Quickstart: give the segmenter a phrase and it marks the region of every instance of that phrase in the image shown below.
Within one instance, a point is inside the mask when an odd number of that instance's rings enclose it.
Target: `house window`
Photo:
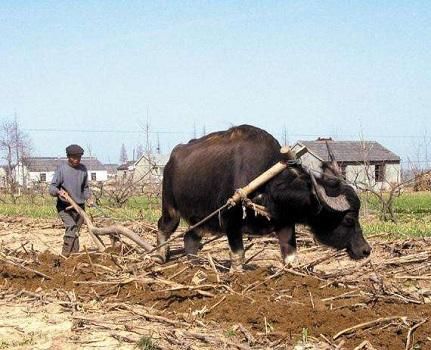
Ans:
[[[384,179],[385,168],[384,164],[376,164],[375,167],[375,181],[378,182],[382,182]]]
[[[46,182],[46,173],[40,173],[40,182]]]
[[[91,174],[91,179],[92,181],[96,181],[96,174],[97,173],[93,172]]]

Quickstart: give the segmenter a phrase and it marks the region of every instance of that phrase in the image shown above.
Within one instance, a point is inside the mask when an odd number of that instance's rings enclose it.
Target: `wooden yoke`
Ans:
[[[231,206],[235,206],[238,202],[248,197],[249,194],[253,192],[262,185],[266,182],[280,173],[285,169],[286,169],[288,165],[286,160],[278,162],[270,168],[253,180],[247,185],[241,188],[236,190],[235,194],[230,198],[229,198],[228,202]],[[287,160],[295,160],[297,155],[291,150],[289,146],[284,146],[279,150]]]

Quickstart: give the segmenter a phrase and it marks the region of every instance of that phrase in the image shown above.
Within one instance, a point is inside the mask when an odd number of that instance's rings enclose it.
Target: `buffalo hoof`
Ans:
[[[189,263],[193,266],[198,266],[202,265],[202,259],[197,256],[198,255],[191,254],[187,254],[187,258]]]
[[[166,263],[169,259],[169,247],[164,246],[164,247],[159,248],[156,253],[153,257],[154,261],[160,264],[162,264]]]
[[[287,255],[284,259],[284,265],[289,268],[298,266],[299,264],[299,260],[297,254],[289,254],[291,255]]]
[[[237,266],[231,265],[229,272],[230,274],[243,273],[244,271],[242,264]]]
[[[231,262],[230,273],[243,272],[244,254],[244,250],[243,252],[242,250],[235,253],[233,252],[230,253]]]
[[[162,256],[158,255],[152,255],[151,257],[154,262],[158,264],[162,264],[166,263],[166,261]]]

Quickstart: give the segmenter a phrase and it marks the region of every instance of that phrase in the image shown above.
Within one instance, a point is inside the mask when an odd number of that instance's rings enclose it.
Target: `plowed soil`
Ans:
[[[158,266],[149,259],[119,248],[110,248],[104,253],[93,252],[84,229],[81,241],[84,251],[65,259],[55,252],[61,249],[62,229],[58,223],[25,219],[11,220],[3,217],[3,227],[0,231],[1,246],[0,257],[0,348],[41,349],[105,348],[184,349],[220,348],[283,349],[406,349],[431,349],[431,262],[430,239],[391,241],[372,239],[373,256],[365,261],[352,262],[343,252],[337,253],[315,244],[305,230],[301,237],[299,251],[300,260],[295,268],[282,269],[278,261],[278,248],[275,239],[270,237],[250,239],[246,258],[256,255],[247,265],[244,272],[232,274],[228,271],[228,248],[225,239],[206,245],[193,263],[174,254],[171,262]],[[154,232],[132,226],[135,231],[140,231],[145,239],[154,243]],[[174,249],[182,250],[178,241]]]

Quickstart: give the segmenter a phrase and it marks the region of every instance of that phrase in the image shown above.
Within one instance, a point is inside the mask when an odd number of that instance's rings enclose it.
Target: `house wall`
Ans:
[[[390,186],[388,185],[393,184],[397,184],[401,183],[401,165],[399,164],[387,164],[385,168],[385,176],[386,184],[385,188],[389,188]]]
[[[307,152],[300,158],[303,165],[315,170],[319,170],[320,171],[322,161],[316,157],[312,154]]]
[[[362,183],[370,185],[376,190],[386,190],[390,189],[392,184],[399,184],[401,181],[401,168],[400,164],[385,164],[385,171],[383,177],[383,181],[375,182],[375,175],[376,165],[350,165],[346,166],[346,178],[349,182],[354,183]]]
[[[135,181],[150,182],[160,182],[162,178],[163,172],[163,167],[158,165],[153,165],[148,162],[141,161],[135,165],[135,169],[134,172],[133,177]]]
[[[41,173],[45,173],[46,175],[46,183],[50,183],[51,182],[55,172],[51,171],[52,172],[29,172],[28,174],[29,182],[40,182],[40,175]]]
[[[41,174],[41,173],[45,173],[46,175],[46,183],[50,183],[55,173],[56,172],[50,171],[52,172],[29,172],[27,173],[27,177],[30,183],[35,182],[40,182]],[[91,173],[96,173],[96,181],[106,181],[108,177],[107,175],[107,171],[106,170],[100,171],[96,171],[88,170],[88,178],[91,183]]]
[[[92,177],[91,174],[94,173],[96,174],[96,180],[94,181],[107,181],[108,177],[108,174],[106,170],[101,170],[97,171],[93,170],[88,170],[88,180],[91,182]]]
[[[367,168],[363,165],[347,165],[346,168],[346,180],[354,184],[355,183],[363,183],[368,184],[369,180],[373,180],[374,178],[374,167],[372,166],[368,167],[368,174],[367,173]]]
[[[375,165],[360,165],[346,165],[346,180],[351,183],[361,183],[371,185],[376,190],[386,190],[390,189],[392,184],[399,184],[401,181],[401,168],[400,164],[385,164],[385,170],[382,182],[375,182]],[[321,160],[311,153],[307,152],[300,158],[303,165],[319,172],[321,168]],[[295,152],[296,147],[292,148]]]

